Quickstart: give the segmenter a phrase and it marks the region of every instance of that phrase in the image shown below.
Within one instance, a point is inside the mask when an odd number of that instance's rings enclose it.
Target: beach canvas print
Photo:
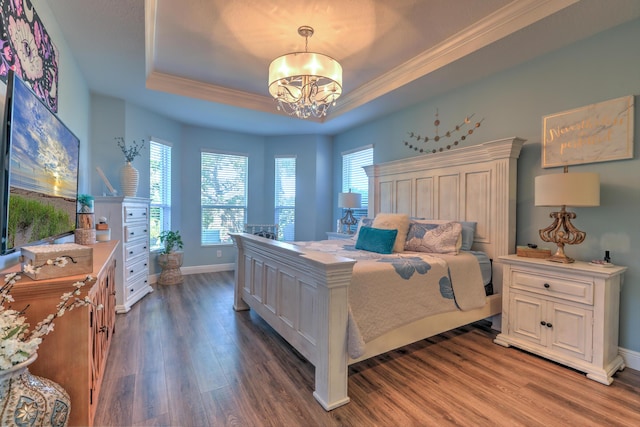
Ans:
[[[30,90],[21,80],[16,78],[14,82],[10,139],[9,199],[8,232],[8,247],[11,248],[72,231],[75,227],[76,215],[79,140],[66,127]]]

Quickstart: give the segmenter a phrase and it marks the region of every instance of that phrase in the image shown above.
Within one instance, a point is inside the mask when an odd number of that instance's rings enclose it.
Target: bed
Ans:
[[[486,297],[485,305],[465,311],[450,311],[419,319],[389,331],[366,343],[365,349],[359,357],[349,356],[349,289],[356,261],[349,257],[241,233],[232,235],[238,252],[235,273],[234,309],[238,311],[252,309],[315,366],[315,389],[313,395],[325,410],[331,410],[349,402],[347,390],[349,365],[478,320],[491,318],[495,329],[500,330],[499,317],[501,310],[502,267],[498,257],[515,251],[515,224],[517,162],[524,140],[514,137],[453,150],[365,167],[369,180],[369,218],[379,213],[400,213],[414,217],[477,222],[472,249],[486,253],[492,260],[492,282],[494,294]]]

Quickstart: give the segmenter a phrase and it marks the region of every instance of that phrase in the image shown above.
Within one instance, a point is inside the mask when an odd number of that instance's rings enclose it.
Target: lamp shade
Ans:
[[[347,208],[352,209],[361,207],[361,193],[354,193],[348,192],[350,193],[339,193],[338,200],[338,206],[341,208]]]
[[[548,174],[535,177],[535,206],[561,206],[584,207],[599,206],[600,202],[600,190],[599,175],[595,173],[563,173],[559,174]]]

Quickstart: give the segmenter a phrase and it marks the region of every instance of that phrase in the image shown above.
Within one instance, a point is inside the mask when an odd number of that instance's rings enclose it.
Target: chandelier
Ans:
[[[305,39],[305,51],[290,53],[279,57],[272,61],[269,68],[269,92],[278,103],[277,107],[278,111],[283,111],[290,115],[305,119],[312,116],[318,118],[326,116],[329,107],[335,104],[342,92],[342,67],[337,61],[330,57],[319,53],[308,52],[308,38],[314,34],[313,28],[309,26],[300,26],[297,33]]]

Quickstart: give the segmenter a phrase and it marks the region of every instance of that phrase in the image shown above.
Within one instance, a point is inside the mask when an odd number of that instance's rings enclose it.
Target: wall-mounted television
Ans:
[[[76,226],[79,149],[79,140],[64,124],[14,72],[10,71],[7,78],[0,157],[1,172],[0,181],[0,254],[5,255],[27,245],[53,241],[64,236],[72,234]]]

